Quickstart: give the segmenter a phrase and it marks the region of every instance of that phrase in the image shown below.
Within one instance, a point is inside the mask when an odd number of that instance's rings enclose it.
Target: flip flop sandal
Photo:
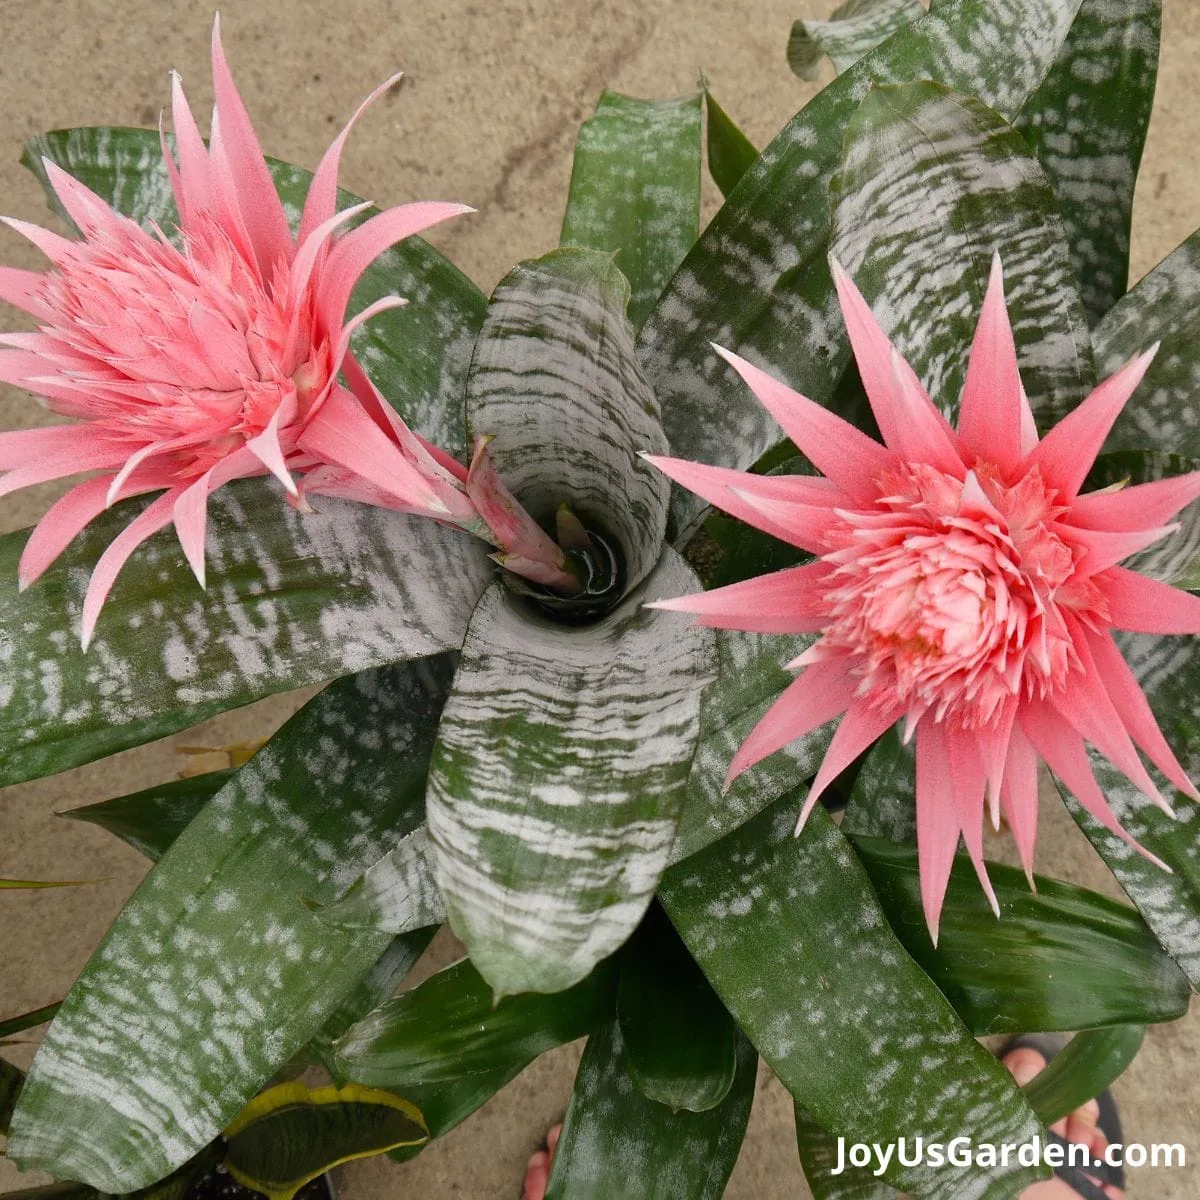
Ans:
[[[1124,1167],[1105,1164],[1089,1167],[1087,1175],[1079,1168],[1065,1163],[1054,1168],[1054,1174],[1062,1180],[1084,1200],[1109,1200],[1099,1185],[1112,1185],[1124,1190],[1125,1184]],[[1001,1060],[1012,1051],[1023,1048],[1034,1050],[1050,1063],[1066,1044],[1066,1039],[1058,1035],[1045,1034],[1041,1035],[1029,1034],[1012,1037],[995,1054]],[[1109,1143],[1123,1143],[1124,1139],[1117,1108],[1110,1091],[1106,1089],[1096,1098],[1099,1106],[1097,1126],[1105,1135]],[[1045,1133],[1047,1144],[1061,1145],[1065,1150],[1072,1143],[1047,1129]]]

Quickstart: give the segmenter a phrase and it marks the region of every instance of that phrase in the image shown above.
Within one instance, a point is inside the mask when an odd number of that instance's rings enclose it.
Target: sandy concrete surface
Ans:
[[[404,86],[365,118],[346,151],[343,179],[347,186],[384,204],[435,198],[468,202],[480,212],[435,231],[432,238],[486,291],[519,259],[545,252],[557,243],[575,132],[605,85],[640,96],[672,96],[692,90],[702,67],[721,101],[760,146],[814,93],[786,70],[783,47],[795,16],[826,16],[833,0],[727,0],[723,5],[552,0],[340,0],[227,0],[222,11],[227,51],[267,152],[311,167],[367,90],[399,67],[408,72]],[[0,0],[0,212],[40,222],[47,217],[39,187],[16,163],[23,139],[42,129],[86,124],[153,125],[167,96],[168,68],[180,69],[198,112],[212,101],[206,60],[211,0]],[[220,745],[271,732],[301,701],[285,696],[216,719],[198,730],[6,793],[0,801],[0,875],[101,879],[88,889],[8,894],[0,905],[0,1015],[59,999],[146,868],[140,856],[91,827],[56,820],[53,812],[148,785],[175,774],[182,744]],[[524,1160],[569,1097],[578,1046],[544,1057],[465,1125],[404,1167],[372,1161],[345,1170],[342,1184],[349,1200],[396,1196],[515,1197]],[[1134,275],[1140,275],[1200,224],[1195,148],[1200,6],[1195,0],[1166,0],[1164,51],[1154,121],[1135,214]],[[1198,1157],[1200,1017],[1151,1030],[1145,1050],[1117,1088],[1130,1140],[1182,1142]],[[733,1200],[775,1200],[808,1195],[798,1166],[788,1097],[765,1071],[745,1147],[727,1195]],[[1111,879],[1068,819],[1049,800],[1038,864],[1043,871],[1112,890]],[[1200,1193],[1195,1167],[1134,1177],[1129,1194],[1139,1200],[1188,1200]],[[56,493],[43,487],[8,497],[0,507],[0,531],[32,524]],[[0,393],[0,429],[36,424],[42,414],[27,398],[10,390]],[[0,234],[0,262],[39,267],[38,257],[16,234]],[[0,1191],[38,1183],[0,1160]],[[435,946],[443,963],[455,952],[444,937]]]

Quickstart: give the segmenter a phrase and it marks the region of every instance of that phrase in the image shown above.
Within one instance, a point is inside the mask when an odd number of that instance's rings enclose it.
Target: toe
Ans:
[[[1033,1080],[1047,1066],[1047,1061],[1043,1055],[1033,1048],[1023,1046],[1010,1051],[1002,1060],[1019,1085],[1024,1086]]]
[[[523,1186],[522,1200],[544,1200],[548,1183],[550,1158],[546,1150],[540,1150],[532,1155],[528,1163]]]

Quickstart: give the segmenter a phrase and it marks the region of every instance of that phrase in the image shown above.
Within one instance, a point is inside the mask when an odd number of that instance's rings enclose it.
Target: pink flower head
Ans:
[[[348,470],[363,488],[385,442],[389,469],[378,490],[389,506],[461,522],[473,519],[463,468],[413,435],[385,404],[348,351],[350,334],[360,323],[403,300],[383,298],[348,322],[345,311],[355,284],[368,265],[388,246],[468,208],[448,203],[413,203],[381,212],[347,233],[342,226],[363,207],[336,212],[337,175],[342,147],[358,115],[395,80],[374,92],[327,151],[313,178],[295,238],[213,26],[212,63],[216,101],[209,145],[202,140],[176,76],[172,100],[178,163],[163,141],[163,154],[179,214],[178,238],[140,228],[54,164],[45,162],[51,184],[82,236],[74,241],[20,221],[6,222],[41,248],[53,266],[46,274],[0,268],[0,297],[36,317],[38,332],[3,336],[0,378],[45,397],[51,409],[75,423],[0,434],[0,495],[51,479],[98,471],[51,507],[28,541],[18,569],[22,588],[37,578],[94,516],[124,496],[162,492],[112,543],[97,564],[85,599],[82,632],[85,646],[116,575],[133,550],[155,531],[173,522],[185,554],[203,586],[207,497],[230,479],[272,473],[298,504],[304,503],[293,471],[310,472],[308,490],[345,485]]]
[[[1137,754],[1138,747],[1173,785],[1195,799],[1198,794],[1168,746],[1110,630],[1171,634],[1200,632],[1200,598],[1121,568],[1120,561],[1174,530],[1168,520],[1200,494],[1200,472],[1119,490],[1079,494],[1081,486],[1115,420],[1141,379],[1157,347],[1124,365],[1040,441],[1019,374],[997,257],[971,351],[957,431],[950,426],[881,329],[859,291],[835,262],[834,276],[847,329],[883,444],[729,352],[717,348],[824,477],[765,477],[672,459],[653,459],[671,478],[741,519],[817,556],[813,563],[657,605],[694,614],[709,626],[769,633],[820,633],[819,639],[789,666],[804,668],[752,731],[730,764],[728,780],[827,721],[842,717],[801,813],[800,826],[833,779],[892,725],[903,718],[905,740],[916,736],[916,816],[923,904],[934,941],[948,878],[960,833],[994,909],[999,909],[983,863],[982,820],[986,800],[995,826],[1004,813],[1029,874],[1036,835],[1039,756],[1097,820],[1135,846],[1110,809],[1089,767],[1085,742],[1095,747],[1152,800],[1171,811]]]

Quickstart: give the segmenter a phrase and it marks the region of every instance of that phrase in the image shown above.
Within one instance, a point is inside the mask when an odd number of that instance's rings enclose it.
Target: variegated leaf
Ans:
[[[1200,355],[1195,352],[1200,339],[1200,231],[1191,236],[1147,275],[1105,315],[1093,334],[1099,373],[1105,376],[1157,340],[1162,344],[1139,388],[1118,418],[1105,446],[1110,450],[1156,450],[1162,448],[1188,458],[1200,458],[1200,411],[1195,398],[1200,394]]]
[[[744,176],[684,262],[641,331],[638,349],[648,378],[662,406],[664,425],[675,455],[731,467],[748,467],[782,438],[778,428],[749,391],[708,346],[711,340],[743,355],[819,402],[828,402],[849,358],[826,262],[829,225],[827,186],[839,157],[846,124],[872,85],[925,77],[971,93],[1007,118],[1013,118],[1047,73],[1073,19],[1079,0],[950,0],[899,32],[828,86],[787,125]],[[705,504],[677,490],[673,502],[675,537],[686,537]]]
[[[465,449],[463,387],[474,339],[483,317],[485,298],[464,274],[422,240],[414,236],[380,256],[359,280],[347,313],[352,316],[386,294],[408,298],[409,306],[380,314],[354,332],[351,348],[382,393],[412,427],[453,455]],[[68,222],[46,177],[41,158],[46,157],[74,175],[121,212],[144,224],[154,223],[171,232],[177,218],[156,131],[101,127],[53,131],[29,140],[22,160],[40,179],[52,204]],[[268,163],[293,229],[297,226],[312,173],[292,165],[268,158]],[[360,203],[359,198],[343,190],[338,195],[339,209]],[[369,218],[377,210],[372,207],[347,223],[348,228]]]
[[[802,79],[815,82],[819,77],[822,55],[828,55],[837,73],[844,71],[903,27],[922,17],[926,10],[915,0],[846,0],[832,12],[828,20],[800,19],[793,24],[787,47],[787,60],[793,72]]]
[[[1170,874],[1151,863],[1088,816],[1064,789],[1063,793],[1073,816],[1112,871],[1164,948],[1169,952],[1196,988],[1200,988],[1200,805],[1177,792],[1168,793],[1177,819],[1168,818],[1106,760],[1092,752],[1092,766],[1110,805],[1127,832],[1172,869]],[[1194,638],[1155,638],[1137,635],[1118,635],[1119,643],[1149,700],[1166,737],[1191,779],[1200,778],[1200,651]]]
[[[746,171],[758,156],[758,151],[718,103],[706,86],[704,93],[706,114],[706,147],[709,172],[724,196],[728,196]]]
[[[453,930],[468,945],[472,960],[499,996],[526,990],[557,991],[577,981],[626,940],[646,910],[672,847],[699,727],[700,693],[710,676],[711,634],[680,615],[644,608],[646,602],[699,590],[694,572],[669,548],[647,584],[594,624],[574,627],[547,621],[497,583],[484,595],[471,621],[452,695],[443,717],[430,774],[427,815],[438,879]]]
[[[815,1200],[900,1200],[900,1193],[873,1174],[874,1168],[856,1167],[845,1163],[845,1147],[839,1147],[837,1140],[821,1127],[798,1102],[794,1107],[797,1142],[803,1173]]]
[[[1094,383],[1090,338],[1054,196],[1025,140],[997,114],[974,99],[928,81],[872,90],[848,124],[843,159],[831,185],[832,251],[855,280],[896,345],[944,411],[953,418],[994,252],[999,251],[1004,265],[1005,290],[1024,386],[1036,416],[1049,425],[1079,402]]]
[[[671,860],[676,863],[710,845],[760,812],[767,805],[814,775],[833,734],[829,724],[790,744],[738,778],[726,792],[725,778],[731,759],[754,726],[795,676],[781,665],[803,651],[813,640],[812,634],[785,637],[729,631],[717,631],[717,678],[704,694],[701,707],[700,733]]]
[[[628,587],[638,584],[658,562],[670,489],[663,474],[637,456],[640,452],[663,453],[666,447],[657,401],[641,374],[625,314],[630,287],[608,254],[565,248],[517,266],[496,288],[474,351],[467,387],[467,423],[472,436],[494,437],[490,449],[498,473],[533,517],[550,528],[558,505],[565,500],[580,519],[613,537],[623,555]]]
[[[128,902],[64,1003],[39,1050],[14,1116],[8,1154],[25,1169],[37,1168],[114,1193],[129,1192],[160,1179],[213,1139],[272,1074],[312,1038],[391,942],[391,935],[335,928],[315,918],[301,897],[329,903],[421,819],[426,771],[440,709],[453,673],[454,656],[446,655],[340,680],[311,702],[194,819]]]
[[[569,195],[560,243],[613,253],[631,288],[627,317],[638,328],[699,234],[701,159],[701,93],[668,101],[641,100],[605,91],[594,115],[582,124],[576,142]]]
[[[900,845],[916,843],[915,746],[902,744],[898,729],[894,727],[886,732],[870,750],[856,778],[841,824],[844,833],[885,839]]]
[[[588,1040],[556,1148],[545,1200],[720,1200],[740,1152],[754,1096],[757,1056],[746,1038],[737,1036],[735,1074],[731,1088],[721,1103],[705,1112],[676,1111],[639,1093],[630,1075],[628,1054],[615,1021],[597,1030]]]
[[[482,542],[429,520],[322,497],[315,513],[299,514],[284,503],[282,489],[274,481],[250,480],[224,487],[209,503],[208,591],[196,585],[173,532],[159,533],[136,553],[117,581],[88,652],[80,650],[75,632],[90,568],[141,501],[129,502],[99,517],[44,578],[21,594],[17,589],[17,562],[27,534],[0,537],[0,745],[0,786],[53,773],[173,732],[266,695],[404,659],[459,647],[471,609],[493,573]]]
[[[1084,0],[1058,58],[1044,82],[1013,122],[1035,151],[1056,196],[1085,309],[1092,324],[1099,320],[1125,292],[1128,280],[1130,226],[1135,182],[1147,131],[1156,82],[1161,18],[1161,0]]]
[[[400,840],[396,847],[372,866],[337,903],[318,912],[321,919],[349,928],[372,929],[399,934],[444,922],[446,916],[445,903],[434,879],[431,844],[427,827],[422,825]]]
[[[861,865],[840,831],[819,805],[812,813],[801,837],[794,836],[797,804],[789,799],[775,805],[725,839],[667,872],[659,895],[681,936],[735,1019],[796,1100],[829,1132],[866,1143],[895,1144],[901,1136],[945,1143],[959,1136],[977,1141],[1022,1143],[1038,1133],[1037,1119],[1002,1066],[972,1038],[938,990],[907,955],[890,930]],[[1011,1197],[1042,1172],[1016,1165],[902,1166],[893,1160],[884,1178],[908,1192],[935,1200]]]

